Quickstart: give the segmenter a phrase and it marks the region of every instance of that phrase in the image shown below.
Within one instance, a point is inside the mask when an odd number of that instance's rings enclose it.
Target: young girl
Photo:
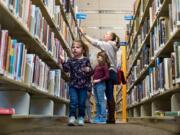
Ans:
[[[85,51],[85,47],[80,40],[75,40],[72,45],[71,52],[72,50],[73,57],[71,58],[66,62],[64,62],[64,60],[61,56],[61,61],[64,71],[70,73],[69,91],[70,99],[70,105],[69,120],[68,125],[73,126],[75,125],[76,119],[77,118],[77,124],[81,126],[85,125],[84,124],[85,108],[85,104],[87,96],[87,90],[89,86],[90,82],[90,78],[92,74],[92,70],[90,62],[88,58],[83,56],[83,55]],[[78,117],[76,116],[77,108],[78,110]]]
[[[94,70],[93,79],[94,88],[94,92],[96,103],[96,116],[94,120],[94,123],[105,123],[106,121],[106,105],[104,97],[105,93],[106,87],[105,81],[108,80],[109,77],[108,64],[109,63],[108,58],[105,52],[99,52],[97,55],[97,60],[98,64],[96,66]]]
[[[82,29],[80,29],[82,33],[82,36],[94,46],[100,49],[101,50],[105,51],[109,59],[110,63],[109,72],[109,76],[110,74],[109,80],[106,81],[106,91],[105,91],[107,99],[108,113],[108,118],[106,122],[114,124],[115,122],[115,116],[114,118],[115,109],[114,92],[113,93],[114,85],[118,83],[117,76],[117,71],[116,67],[117,61],[117,52],[119,48],[119,46],[120,38],[113,32],[107,32],[104,36],[104,41],[99,41],[101,40],[94,39],[84,33]]]

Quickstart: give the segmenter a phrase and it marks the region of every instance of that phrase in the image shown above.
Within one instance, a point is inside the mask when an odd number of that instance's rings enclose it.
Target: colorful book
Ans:
[[[0,108],[0,115],[10,115],[15,114],[15,109],[13,108]]]

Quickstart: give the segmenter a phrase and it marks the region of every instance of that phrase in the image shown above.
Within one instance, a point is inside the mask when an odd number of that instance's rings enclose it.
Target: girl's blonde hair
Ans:
[[[112,32],[110,33],[112,37],[112,41],[115,41],[116,42],[116,46],[119,50],[120,44],[119,46],[120,40],[120,38],[116,33]]]
[[[107,64],[109,68],[110,66],[110,62],[108,57],[105,51],[102,51],[97,53],[97,57],[100,56],[103,58],[103,64]]]

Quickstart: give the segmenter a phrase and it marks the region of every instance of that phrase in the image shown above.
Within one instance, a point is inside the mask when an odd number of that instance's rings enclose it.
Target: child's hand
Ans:
[[[90,72],[91,68],[90,70],[90,67],[86,67],[82,68],[82,71],[86,72]]]
[[[83,29],[80,27],[79,30],[83,35],[85,33]]]
[[[92,94],[92,92],[90,91],[87,92],[88,97],[90,97]]]
[[[95,84],[100,82],[102,80],[98,79],[97,80],[93,80],[94,85]]]
[[[65,61],[63,56],[60,56],[60,61],[62,65],[64,62]]]

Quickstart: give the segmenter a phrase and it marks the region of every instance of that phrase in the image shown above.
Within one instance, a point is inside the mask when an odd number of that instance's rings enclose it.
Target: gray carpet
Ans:
[[[35,129],[23,131],[16,133],[10,134],[13,135],[177,135],[177,134],[159,129],[149,127],[141,126],[143,125],[125,124],[124,124],[107,125],[107,124],[102,125],[90,124],[86,124],[85,126],[81,127],[80,126],[70,127],[66,125],[54,125],[50,127],[47,127]]]

